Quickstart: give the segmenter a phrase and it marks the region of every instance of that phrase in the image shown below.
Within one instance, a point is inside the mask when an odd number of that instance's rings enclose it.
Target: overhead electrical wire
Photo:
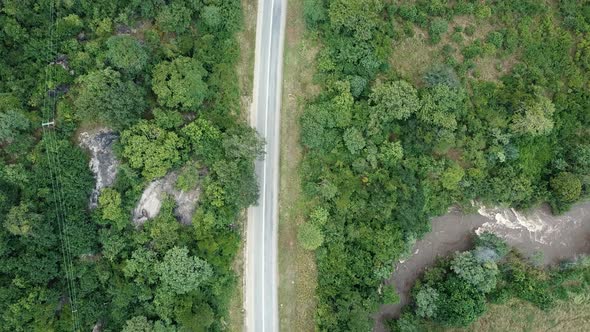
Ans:
[[[55,51],[54,36],[57,24],[56,21],[56,9],[54,1],[51,1],[49,11],[49,33],[47,55],[47,62],[48,66],[45,71],[45,84],[42,113],[44,120],[42,124],[43,137],[48,165],[49,176],[51,180],[51,186],[55,209],[55,215],[58,227],[63,262],[63,266],[66,276],[68,299],[70,306],[72,326],[72,330],[75,332],[81,331],[77,303],[76,286],[72,258],[72,250],[68,232],[67,207],[64,201],[61,170],[58,150],[56,145],[57,139],[54,130],[56,124],[55,107],[56,109],[57,88],[49,85],[53,82],[54,74],[54,69],[56,62],[51,60],[56,58],[57,52]]]

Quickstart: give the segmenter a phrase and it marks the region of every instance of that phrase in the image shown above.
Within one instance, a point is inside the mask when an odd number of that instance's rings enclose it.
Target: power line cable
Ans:
[[[51,127],[55,128],[55,112],[57,93],[57,89],[51,91],[49,83],[53,81],[55,63],[50,60],[56,57],[54,50],[54,38],[56,23],[55,24],[56,11],[54,1],[50,1],[50,20],[49,35],[48,62],[50,66],[46,68],[45,79],[46,94],[43,100],[43,117],[47,112],[47,120],[42,124],[48,165],[56,214],[56,218],[60,235],[60,239],[63,262],[63,266],[66,274],[66,280],[72,318],[72,328],[75,332],[80,331],[80,326],[77,308],[77,298],[75,288],[74,276],[71,251],[66,217],[67,213],[66,205],[64,203],[63,191],[61,185],[62,179],[61,177],[59,155],[57,147],[57,140],[54,132]]]

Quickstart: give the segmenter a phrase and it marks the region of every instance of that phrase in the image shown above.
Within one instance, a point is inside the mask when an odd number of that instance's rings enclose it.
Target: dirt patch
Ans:
[[[95,181],[95,187],[92,192],[90,197],[89,204],[90,209],[96,208],[98,204],[98,197],[101,189],[112,185],[116,177],[119,163],[114,154],[113,150],[113,146],[118,138],[118,134],[107,128],[99,128],[94,130],[81,132],[78,137],[80,146],[86,149],[90,152],[90,161],[89,166],[94,175]]]
[[[409,292],[415,281],[424,271],[436,261],[437,257],[450,255],[456,251],[463,251],[472,247],[472,240],[475,233],[490,231],[503,238],[511,245],[527,256],[531,257],[537,253],[543,253],[543,264],[547,265],[556,263],[583,253],[590,253],[590,201],[575,206],[566,214],[559,216],[553,216],[546,205],[529,213],[519,212],[512,209],[479,207],[478,213],[465,215],[458,211],[451,212],[432,221],[432,231],[414,245],[412,254],[408,259],[400,261],[396,266],[393,276],[389,281],[395,284],[401,300],[399,304],[382,306],[380,310],[376,315],[376,331],[386,331],[383,323],[385,319],[397,317],[403,305],[409,303]]]

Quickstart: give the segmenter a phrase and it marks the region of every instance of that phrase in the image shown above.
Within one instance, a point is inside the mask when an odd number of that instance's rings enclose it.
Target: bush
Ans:
[[[170,32],[182,33],[187,30],[190,24],[191,16],[191,11],[182,4],[177,2],[175,2],[169,5],[163,6],[159,12],[156,19],[157,24],[163,31]]]
[[[392,285],[385,285],[383,289],[383,304],[394,304],[399,303],[400,299],[400,298],[397,292],[396,293],[395,285],[391,284]]]
[[[580,197],[581,191],[581,183],[579,178],[575,175],[571,173],[566,172],[562,172],[555,176],[550,180],[551,189],[552,189],[557,199],[561,201],[566,203],[570,203],[576,201]]]
[[[580,66],[588,71],[590,71],[590,34],[587,34],[584,39],[583,39],[578,43],[576,52],[575,56],[575,60],[580,64]]]
[[[147,180],[151,180],[162,177],[173,167],[177,165],[181,159],[180,151],[184,142],[173,132],[169,132],[158,127],[152,122],[142,120],[136,125],[122,132],[120,142],[123,148],[122,152],[123,156],[128,162],[131,167],[142,172],[142,174]]]
[[[441,41],[441,36],[448,31],[448,22],[445,20],[441,18],[436,18],[431,21],[429,29],[429,33],[430,39],[432,43],[436,44]]]
[[[465,47],[461,50],[461,52],[465,58],[466,59],[472,59],[477,57],[483,54],[483,48],[481,42],[482,41],[476,40],[471,44]]]
[[[207,86],[203,80],[203,77],[206,73],[201,64],[193,58],[183,57],[179,57],[170,62],[166,61],[159,63],[155,68],[153,74],[153,84],[152,89],[158,97],[158,101],[161,105],[172,108],[178,108],[184,111],[194,111],[201,105],[204,100],[207,93]]]
[[[308,222],[299,226],[298,235],[298,239],[299,243],[304,249],[309,250],[315,250],[322,245],[323,241],[324,241],[324,237],[319,227],[312,223]]]
[[[78,86],[76,90],[76,95],[74,103],[78,116],[85,121],[98,121],[117,129],[124,128],[136,122],[141,114],[146,109],[145,91],[140,87],[131,82],[122,82],[120,73],[108,68],[103,70],[90,72],[88,75],[82,76],[77,80]]]
[[[475,244],[476,248],[487,248],[491,249],[495,252],[497,256],[495,260],[501,259],[508,254],[510,249],[505,241],[494,234],[486,231],[480,235],[475,239]]]
[[[305,0],[303,3],[303,14],[306,23],[309,28],[314,28],[326,20],[327,16],[327,12],[322,0]]]
[[[107,52],[107,57],[113,66],[131,74],[135,74],[143,70],[147,64],[148,56],[145,50],[138,40],[131,36],[125,35],[121,35],[119,36],[113,36],[108,39],[106,43],[108,49]]]
[[[433,320],[447,326],[464,327],[468,326],[485,312],[486,308],[486,302],[484,294],[479,292],[455,276],[449,276],[441,286],[441,293],[437,302],[438,309],[437,314]]]
[[[504,39],[504,37],[502,33],[497,31],[491,31],[487,36],[486,41],[491,44],[494,45],[497,49],[502,48]]]
[[[425,74],[423,80],[427,86],[432,87],[441,84],[445,85],[449,87],[455,88],[459,86],[460,82],[453,68],[449,66],[445,65],[438,64],[431,67]]]
[[[416,295],[415,298],[417,308],[416,310],[416,314],[421,317],[426,318],[432,318],[436,317],[438,307],[439,299],[439,295],[438,291],[428,286],[427,286],[420,289]]]

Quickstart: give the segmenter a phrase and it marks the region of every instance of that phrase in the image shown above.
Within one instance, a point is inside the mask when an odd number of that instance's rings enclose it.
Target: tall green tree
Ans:
[[[208,263],[199,258],[194,256],[190,256],[187,248],[175,247],[167,251],[162,262],[156,265],[156,270],[164,287],[168,290],[179,295],[188,293],[197,289],[212,276],[212,270]]]
[[[147,64],[148,56],[146,51],[136,38],[128,35],[111,36],[106,42],[107,48],[107,57],[110,63],[115,67],[131,74],[135,74],[143,70]]]
[[[120,142],[123,148],[122,154],[132,168],[139,170],[146,179],[150,180],[164,176],[171,168],[177,165],[181,160],[181,150],[184,145],[184,141],[176,133],[167,131],[159,127],[152,121],[141,120],[137,124],[121,133]]]
[[[207,86],[203,79],[206,73],[201,64],[196,59],[185,57],[179,57],[170,62],[166,61],[159,63],[155,68],[153,74],[153,90],[158,97],[158,101],[161,105],[172,108],[178,108],[184,111],[195,111],[201,105],[207,94]]]
[[[513,116],[512,119],[511,129],[518,134],[527,134],[533,136],[540,136],[549,134],[554,127],[554,123],[552,118],[555,111],[555,107],[551,100],[543,96],[538,96],[535,100],[531,100],[524,103]]]
[[[136,122],[146,108],[145,91],[134,83],[122,81],[120,72],[107,68],[102,70],[94,71],[77,79],[77,86],[74,100],[74,104],[77,115],[84,121],[98,121],[118,129],[122,129]]]

